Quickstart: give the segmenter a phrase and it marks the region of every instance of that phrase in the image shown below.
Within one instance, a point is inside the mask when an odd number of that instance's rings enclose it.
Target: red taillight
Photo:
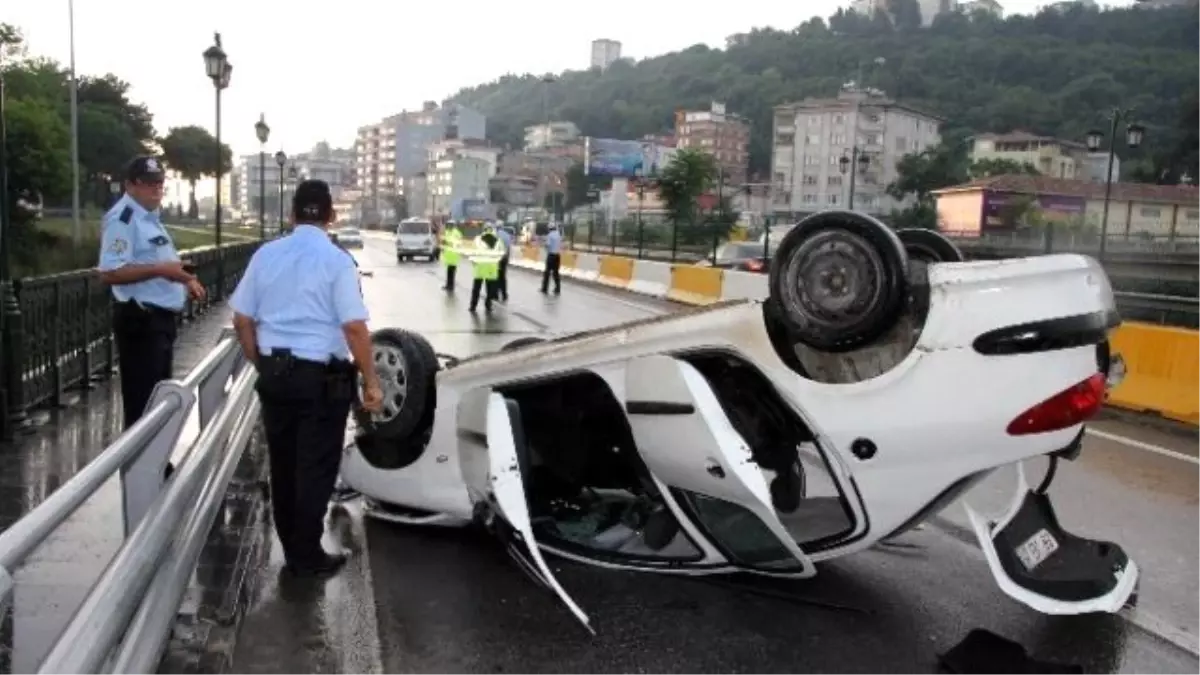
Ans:
[[[746,263],[747,270],[756,272],[763,270],[763,262],[756,260],[751,260]]]
[[[1011,435],[1026,435],[1061,430],[1078,424],[1092,417],[1103,406],[1105,389],[1105,378],[1103,374],[1097,373],[1079,383],[1032,407],[1015,418],[1007,427],[1007,433]]]

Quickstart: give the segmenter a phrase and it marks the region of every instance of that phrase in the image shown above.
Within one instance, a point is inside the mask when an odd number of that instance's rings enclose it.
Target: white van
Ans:
[[[434,225],[429,220],[418,218],[409,218],[400,222],[396,230],[396,253],[398,262],[403,262],[419,256],[425,257],[430,261],[437,259],[438,247]]]

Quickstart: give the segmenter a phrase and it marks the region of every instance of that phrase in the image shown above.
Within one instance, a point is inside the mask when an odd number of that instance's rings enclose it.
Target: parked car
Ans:
[[[769,269],[770,258],[764,254],[764,247],[763,243],[747,242],[731,242],[722,245],[717,250],[714,264],[712,259],[699,260],[695,265],[702,266],[710,266],[725,269],[762,273],[767,273]],[[772,251],[776,246],[771,246]]]
[[[1116,613],[1134,597],[1139,568],[1119,545],[1080,537],[1062,528],[1047,493],[1058,462],[1080,453],[1084,429],[1121,373],[1107,336],[1119,322],[1108,277],[1098,261],[1082,255],[1052,255],[993,262],[965,262],[953,245],[925,248],[942,256],[911,265],[903,238],[870,216],[844,211],[816,213],[792,228],[777,246],[764,300],[734,300],[549,339],[520,338],[498,351],[458,359],[437,353],[417,332],[383,328],[372,335],[385,403],[380,413],[356,412],[358,435],[342,459],[342,479],[367,498],[368,515],[411,525],[484,526],[538,585],[552,591],[589,631],[591,621],[543,559],[542,551],[601,568],[688,575],[746,571],[776,577],[813,577],[820,563],[863,551],[911,530],[961,499],[991,574],[1002,592],[1044,614]],[[1005,513],[984,514],[971,503],[969,490],[1000,467],[1014,467],[1017,478]],[[1032,490],[1024,474],[1025,459],[1048,457],[1048,475]]]
[[[440,245],[436,230],[431,221],[421,218],[409,218],[400,222],[396,229],[396,237],[395,242],[397,261],[402,262],[413,259],[418,256],[423,257],[430,261],[437,259],[440,251]]]
[[[360,230],[356,228],[341,228],[333,232],[337,242],[347,249],[354,248],[363,248],[364,242],[362,234]]]

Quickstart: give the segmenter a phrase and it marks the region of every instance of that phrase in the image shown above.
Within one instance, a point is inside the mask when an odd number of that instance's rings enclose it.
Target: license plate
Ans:
[[[1045,529],[1041,529],[1017,548],[1016,553],[1018,557],[1027,570],[1033,570],[1058,550],[1059,544],[1052,534]]]

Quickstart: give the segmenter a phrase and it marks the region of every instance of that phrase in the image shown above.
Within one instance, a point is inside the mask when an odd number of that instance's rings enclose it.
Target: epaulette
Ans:
[[[119,216],[119,221],[125,224],[130,223],[134,214],[134,211],[131,206],[126,206],[122,211]]]

